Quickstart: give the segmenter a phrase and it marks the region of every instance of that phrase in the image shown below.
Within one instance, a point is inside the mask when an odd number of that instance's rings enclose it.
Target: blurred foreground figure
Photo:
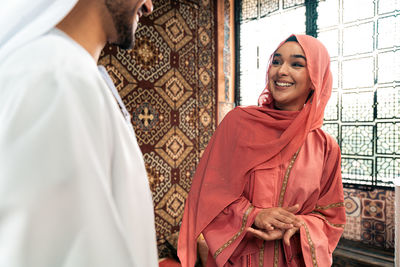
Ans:
[[[142,156],[127,112],[104,68],[97,68],[97,60],[106,42],[114,43],[124,48],[130,48],[134,42],[134,36],[140,16],[150,14],[153,8],[151,0],[22,0],[12,1],[0,0],[1,7],[0,62],[0,267],[126,267],[130,266],[145,267],[158,266],[152,200]]]

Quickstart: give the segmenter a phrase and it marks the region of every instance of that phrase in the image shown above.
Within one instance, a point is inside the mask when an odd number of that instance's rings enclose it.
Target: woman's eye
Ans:
[[[304,67],[304,64],[297,62],[296,62],[292,64],[292,66],[297,67]]]
[[[272,65],[277,65],[281,63],[277,60],[272,60]]]

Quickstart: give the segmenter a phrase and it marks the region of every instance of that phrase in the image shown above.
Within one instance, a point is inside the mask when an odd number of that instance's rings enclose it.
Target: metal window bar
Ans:
[[[254,14],[244,16],[242,11],[238,11],[236,23],[236,29],[240,30],[240,25],[252,19],[259,19],[274,12],[276,8],[289,8],[301,4],[306,5],[306,33],[313,36],[319,36],[323,39],[336,39],[336,42],[329,42],[325,43],[331,52],[333,73],[337,79],[334,83],[334,89],[326,110],[325,123],[322,128],[335,137],[342,150],[342,171],[345,187],[372,189],[382,187],[387,189],[392,188],[394,178],[400,176],[400,37],[399,30],[400,26],[400,13],[399,2],[379,0],[323,0],[319,6],[317,0],[272,0],[252,0],[244,1],[236,0],[236,6],[249,8],[249,4],[243,4],[253,2],[253,11],[245,14]],[[240,104],[240,41],[238,37],[236,51],[237,55],[236,104]],[[318,15],[321,11],[320,17],[324,18],[330,15],[329,21],[322,22],[319,26]],[[328,6],[328,14],[318,7],[322,5]],[[337,15],[333,14],[332,6],[337,8]],[[270,7],[261,11],[260,7]],[[357,39],[353,38],[357,33]],[[360,10],[361,5],[365,8]],[[356,67],[357,72],[353,72]]]
[[[338,61],[338,99],[331,99],[331,106],[327,106],[327,114],[323,128],[337,139],[342,151],[342,174],[345,187],[372,189],[381,187],[393,189],[393,180],[400,175],[400,89],[400,37],[397,30],[400,26],[399,7],[387,1],[377,0],[363,0],[362,5],[369,7],[356,13],[348,11],[361,4],[360,0],[347,1],[338,0],[338,22],[332,25],[322,22],[324,26],[319,29],[319,35],[323,38],[338,32],[337,44],[337,55],[335,45],[331,45],[333,50],[332,62]],[[320,9],[321,17],[326,16]],[[334,109],[336,105],[339,112]],[[333,12],[331,7],[329,13]]]

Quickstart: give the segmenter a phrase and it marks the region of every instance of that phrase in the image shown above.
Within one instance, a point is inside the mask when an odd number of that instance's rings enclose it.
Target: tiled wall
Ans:
[[[394,203],[395,195],[394,191],[388,190],[378,189],[371,191],[366,191],[354,189],[348,189],[344,188],[344,198],[346,210],[347,220],[343,236],[344,238],[361,242],[370,245],[386,249],[393,249],[395,237],[394,236],[395,231],[394,212]]]
[[[100,58],[100,64],[106,67],[130,114],[138,143],[143,154],[153,198],[155,213],[155,225],[160,258],[168,256],[170,251],[166,240],[179,231],[180,223],[183,214],[185,200],[189,191],[196,166],[216,127],[217,110],[216,97],[216,37],[215,16],[216,1],[204,0],[156,0],[152,14],[142,18],[136,33],[136,41],[134,50],[123,50],[111,45],[106,46]]]

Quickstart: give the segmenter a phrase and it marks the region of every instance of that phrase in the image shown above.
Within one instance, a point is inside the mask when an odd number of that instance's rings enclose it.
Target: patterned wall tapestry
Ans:
[[[351,240],[358,241],[365,244],[384,249],[394,249],[395,235],[394,237],[395,230],[394,207],[395,192],[391,190],[376,189],[372,191],[366,191],[355,189],[344,188],[344,199],[346,210],[346,223],[343,235],[344,238]]]
[[[100,63],[106,67],[131,115],[138,142],[143,153],[152,193],[155,210],[155,220],[160,257],[164,256],[166,249],[165,239],[178,231],[184,208],[184,203],[191,185],[191,179],[200,157],[216,127],[216,109],[215,42],[216,38],[215,27],[215,2],[210,0],[192,1],[161,0],[154,2],[154,12],[148,17],[142,17],[136,35],[136,41],[134,50],[121,50],[114,46],[106,46],[101,56]]]

